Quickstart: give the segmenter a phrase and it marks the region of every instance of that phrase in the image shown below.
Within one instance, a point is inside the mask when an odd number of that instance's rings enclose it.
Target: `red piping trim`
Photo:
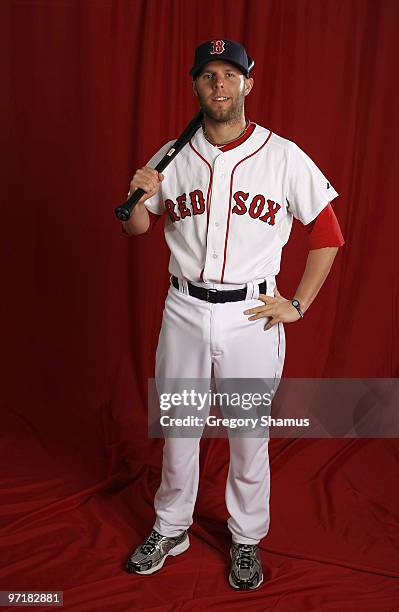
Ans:
[[[239,146],[245,142],[252,134],[255,130],[256,124],[252,122],[250,122],[247,130],[244,135],[238,138],[234,141],[225,145],[221,144],[219,145],[215,145],[220,151],[225,152],[226,152]]]
[[[280,355],[280,323],[276,324],[278,325],[278,358]]]
[[[210,176],[208,186],[206,201],[207,222],[206,237],[206,243],[205,254],[207,250],[207,243],[209,223],[209,207],[210,195],[213,178],[213,171],[211,166],[207,160],[196,150],[192,144],[190,139],[189,144],[192,149],[205,163],[209,167]],[[201,281],[203,281],[203,276],[204,268],[203,266],[200,276]]]
[[[266,145],[270,138],[272,134],[271,130],[269,135],[263,144],[255,151],[251,154],[239,161],[234,167],[231,174],[230,184],[229,203],[229,210],[227,224],[225,240],[224,257],[223,263],[222,272],[220,283],[224,283],[224,275],[226,262],[227,246],[229,230],[230,219],[231,215],[231,202],[232,196],[233,176],[235,171],[238,166],[244,161],[255,155]]]

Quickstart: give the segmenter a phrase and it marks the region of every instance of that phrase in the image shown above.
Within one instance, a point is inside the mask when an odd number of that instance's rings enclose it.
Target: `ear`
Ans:
[[[244,92],[245,96],[249,94],[252,89],[254,82],[253,78],[246,78],[245,81],[245,88]]]
[[[192,82],[192,87],[195,95],[198,97],[198,93],[196,83],[194,79]]]

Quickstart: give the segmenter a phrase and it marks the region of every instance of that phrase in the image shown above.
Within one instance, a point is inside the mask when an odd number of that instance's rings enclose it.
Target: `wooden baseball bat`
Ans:
[[[190,139],[202,122],[203,118],[202,108],[193,118],[154,169],[161,173],[176,156],[184,146]],[[118,219],[122,221],[127,221],[130,217],[131,213],[133,209],[145,192],[143,189],[139,188],[135,190],[123,204],[115,208],[115,214]]]

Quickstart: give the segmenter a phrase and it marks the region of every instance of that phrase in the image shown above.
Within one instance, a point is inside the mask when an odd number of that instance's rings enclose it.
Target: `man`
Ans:
[[[249,75],[254,63],[240,43],[224,39],[205,42],[197,48],[192,69],[193,89],[204,112],[204,124],[168,167],[165,176],[152,169],[172,144],[168,142],[147,164],[135,173],[130,185],[131,191],[140,187],[146,192],[128,220],[122,223],[124,234],[132,235],[146,234],[165,211],[165,237],[171,251],[169,267],[171,283],[166,302],[156,356],[156,381],[182,378],[208,381],[213,375],[217,387],[226,380],[263,379],[278,381],[282,373],[285,351],[284,323],[296,322],[308,310],[326,278],[343,239],[330,203],[338,194],[316,165],[297,145],[246,119],[244,108],[245,97],[252,91],[254,80]],[[230,515],[228,525],[232,538],[229,583],[234,589],[256,589],[264,581],[258,543],[268,532],[270,479],[267,435],[229,436],[230,461],[225,500]],[[151,535],[127,558],[126,571],[149,575],[160,569],[168,555],[178,555],[189,547],[188,529],[191,525],[199,478],[199,437],[166,437],[163,454],[162,480],[154,501],[156,518]],[[310,251],[302,278],[297,289],[290,299],[282,297],[276,287],[282,248],[289,238],[293,216],[309,227]]]

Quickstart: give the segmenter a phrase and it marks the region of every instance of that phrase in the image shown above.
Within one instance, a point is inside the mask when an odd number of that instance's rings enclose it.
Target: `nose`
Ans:
[[[217,87],[223,88],[224,84],[222,75],[214,75],[213,84],[215,89],[219,88]]]

